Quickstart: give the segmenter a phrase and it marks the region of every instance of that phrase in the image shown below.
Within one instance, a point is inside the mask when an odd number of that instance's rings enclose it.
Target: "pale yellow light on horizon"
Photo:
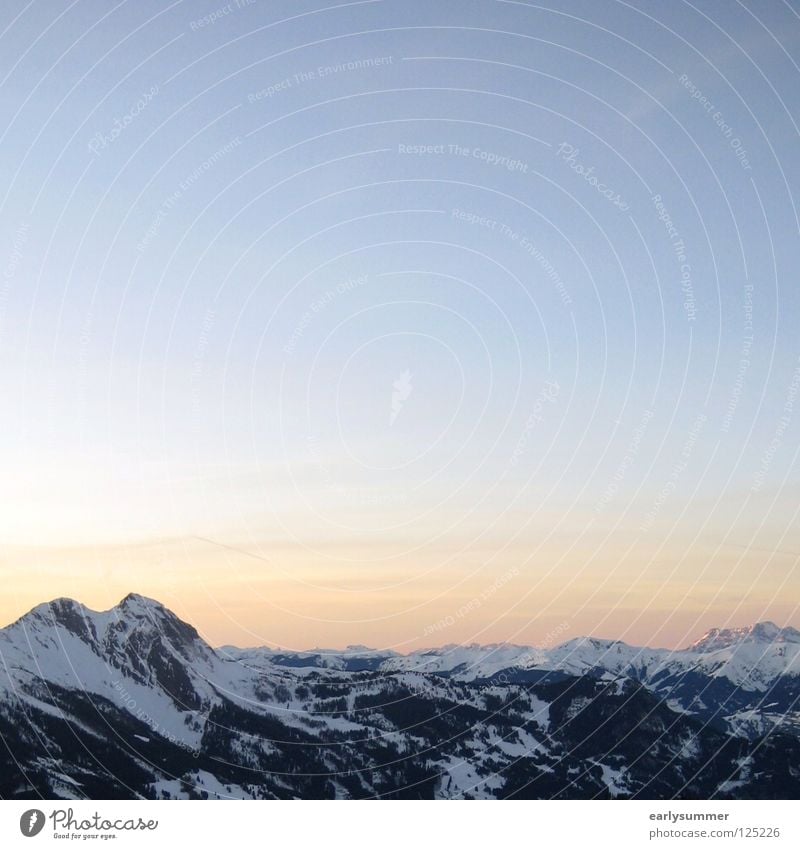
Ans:
[[[128,545],[80,546],[69,548],[24,546],[3,549],[2,571],[6,590],[0,598],[0,622],[9,623],[39,603],[61,596],[74,597],[92,609],[109,609],[131,590],[157,599],[196,627],[211,645],[265,645],[297,650],[315,647],[341,648],[351,643],[405,651],[451,643],[484,642],[551,643],[555,631],[560,642],[580,634],[619,639],[632,644],[677,648],[686,645],[709,628],[739,626],[766,619],[800,626],[792,559],[774,559],[768,583],[753,580],[765,560],[757,553],[696,551],[676,569],[677,558],[664,552],[643,569],[644,556],[621,559],[616,549],[599,557],[587,547],[565,555],[561,544],[541,549],[533,560],[527,547],[512,547],[493,557],[487,551],[462,553],[429,549],[402,558],[375,547],[371,563],[365,546],[332,545],[326,557],[313,555],[299,546],[262,544],[263,560],[190,538]]]

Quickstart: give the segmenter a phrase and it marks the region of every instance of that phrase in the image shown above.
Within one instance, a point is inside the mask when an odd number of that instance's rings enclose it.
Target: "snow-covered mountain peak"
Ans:
[[[38,605],[25,614],[10,627],[31,627],[35,625],[54,626],[65,628],[75,634],[81,636],[91,632],[95,637],[102,636],[108,624],[124,620],[134,625],[145,619],[154,622],[166,620],[180,622],[176,616],[159,602],[131,592],[117,606],[105,611],[94,611],[72,598],[60,597]]]
[[[131,592],[122,599],[117,606],[118,608],[135,613],[140,613],[156,611],[160,612],[167,611],[162,603],[154,599],[149,598],[140,594]]]
[[[626,644],[618,640],[605,639],[583,636],[570,639],[556,647],[557,650],[566,650],[571,649],[575,650],[582,649],[589,649],[595,651],[606,651],[618,647],[631,648]]]
[[[48,635],[58,630],[68,632],[85,641],[89,642],[98,639],[98,630],[103,633],[108,615],[90,610],[80,603],[70,598],[61,597],[38,605],[0,632],[9,634],[18,633],[25,635],[22,639],[29,639],[36,635]]]
[[[719,629],[714,627],[701,638],[690,646],[688,650],[697,653],[707,653],[747,643],[791,643],[800,644],[800,631],[790,627],[781,628],[771,621],[764,621],[748,627]]]
[[[215,652],[201,639],[197,631],[158,602],[135,594],[129,594],[117,606],[105,611],[94,611],[70,599],[57,599],[36,607],[12,625],[0,630],[0,696],[5,689],[40,699],[52,685],[100,695],[114,703],[131,699],[150,706],[147,713],[153,716],[166,705],[178,705],[181,710],[197,709],[213,697],[213,682],[219,680],[221,663]]]
[[[181,619],[172,611],[156,600],[131,592],[115,607],[107,613],[114,620],[116,630],[134,629],[140,633],[156,633],[177,648],[199,644],[210,651],[210,647],[206,645],[195,628]]]
[[[181,619],[171,610],[158,601],[135,593],[130,593],[108,612],[118,618],[139,622],[148,620],[154,624],[164,622],[183,624]],[[195,629],[191,628],[192,632],[196,633]]]
[[[87,610],[83,605],[73,599],[65,597],[60,597],[47,602],[41,603],[22,616],[15,624],[20,623],[28,619],[56,620],[67,619],[71,616],[76,614],[80,615],[85,613]]]
[[[777,642],[800,643],[800,631],[791,627],[780,628],[772,622],[763,622],[755,625],[752,630],[752,634],[754,638],[766,640],[772,642]]]

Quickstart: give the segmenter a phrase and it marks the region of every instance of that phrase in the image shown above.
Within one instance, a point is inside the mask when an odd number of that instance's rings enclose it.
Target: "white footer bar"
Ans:
[[[403,849],[437,847],[495,849],[541,847],[640,849],[644,847],[741,847],[745,846],[800,847],[800,804],[795,801],[711,802],[620,801],[532,801],[404,802],[384,801],[296,802],[154,801],[114,802],[0,802],[0,847],[76,844],[180,848],[187,847],[235,849],[242,847],[319,847],[323,849]]]

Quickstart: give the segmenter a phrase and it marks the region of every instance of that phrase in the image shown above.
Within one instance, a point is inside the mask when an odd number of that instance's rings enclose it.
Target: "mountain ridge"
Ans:
[[[0,797],[11,798],[792,798],[800,798],[800,680],[797,641],[770,623],[731,633],[707,632],[709,650],[664,650],[632,647],[620,641],[574,638],[549,650],[508,644],[458,646],[401,654],[355,646],[345,651],[212,648],[193,627],[156,600],[132,593],[108,611],[94,611],[69,598],[38,605],[0,633]]]
[[[553,647],[558,648],[580,642],[592,642],[607,649],[619,645],[632,649],[651,650],[667,653],[694,651],[700,648],[721,648],[753,638],[767,642],[800,643],[800,630],[788,625],[780,627],[770,620],[764,620],[753,624],[731,628],[711,628],[701,637],[684,648],[671,649],[660,647],[638,646],[620,639],[596,637],[588,634],[571,638]],[[208,646],[216,651],[229,648],[244,651],[262,650],[290,654],[327,654],[331,655],[358,654],[393,654],[400,657],[460,649],[496,650],[507,648],[535,651],[544,651],[544,647],[533,644],[506,642],[480,643],[476,642],[433,645],[403,653],[390,648],[382,649],[359,644],[349,645],[342,649],[315,646],[303,649],[273,648],[263,645],[241,647],[226,643],[214,647],[206,641]],[[179,621],[184,621],[161,601],[136,592],[128,592],[116,605],[104,610],[96,610],[73,598],[63,596],[38,604],[12,622],[0,628],[1,632],[22,622],[32,615],[53,609],[72,612],[77,608],[84,614],[102,616],[125,610],[135,610],[142,613],[153,610]]]

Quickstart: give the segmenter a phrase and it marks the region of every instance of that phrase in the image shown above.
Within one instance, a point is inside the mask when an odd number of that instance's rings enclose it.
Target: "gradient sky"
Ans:
[[[161,599],[215,642],[302,647],[359,643],[403,649],[452,642],[540,642],[587,633],[654,645],[683,645],[709,628],[763,620],[799,626],[800,478],[799,196],[800,4],[710,2],[354,2],[34,2],[8,10],[0,37],[0,217],[0,387],[2,391],[0,621],[10,621],[40,601],[64,594],[105,609],[132,590]]]

